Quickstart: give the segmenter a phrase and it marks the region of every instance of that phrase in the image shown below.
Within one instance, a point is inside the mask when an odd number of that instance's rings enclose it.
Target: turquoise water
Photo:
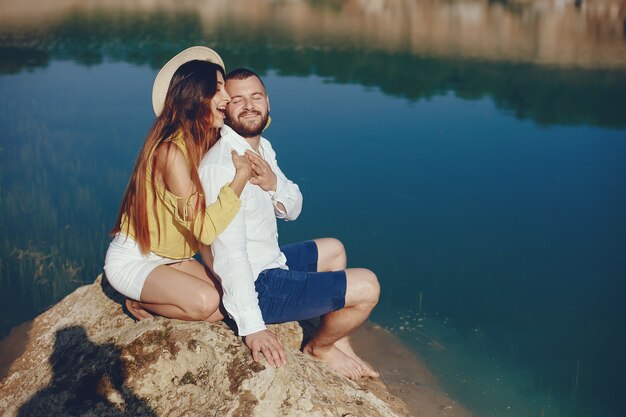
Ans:
[[[31,318],[99,273],[121,194],[144,136],[153,120],[150,101],[151,83],[160,65],[181,48],[201,42],[216,46],[229,67],[249,65],[262,73],[270,95],[273,123],[268,131],[283,171],[300,185],[306,200],[299,221],[280,225],[281,243],[332,235],[345,242],[350,266],[366,266],[377,272],[384,292],[372,319],[390,329],[424,357],[449,393],[479,416],[622,416],[626,408],[623,400],[626,339],[623,324],[626,317],[626,131],[626,70],[618,68],[585,68],[579,65],[543,65],[518,61],[395,51],[347,43],[318,40],[295,44],[280,32],[228,32],[217,39],[205,38],[192,14],[169,17],[167,39],[150,25],[105,14],[103,19],[77,13],[46,32],[6,32],[0,40],[0,156],[0,335],[6,335],[11,327]]]

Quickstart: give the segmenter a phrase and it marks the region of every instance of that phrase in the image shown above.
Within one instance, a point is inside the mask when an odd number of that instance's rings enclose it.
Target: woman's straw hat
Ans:
[[[182,51],[167,62],[158,73],[154,82],[152,94],[152,98],[153,110],[158,117],[163,109],[166,95],[172,78],[174,74],[179,67],[187,62],[195,60],[204,60],[219,65],[225,70],[225,66],[220,56],[212,49],[202,46],[194,46]]]

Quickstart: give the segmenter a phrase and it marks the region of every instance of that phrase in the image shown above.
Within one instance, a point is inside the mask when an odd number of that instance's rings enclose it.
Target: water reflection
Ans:
[[[0,22],[14,39],[25,36],[31,40],[34,34],[44,38],[52,34],[72,35],[68,28],[79,26],[105,36],[116,36],[130,27],[128,16],[134,16],[139,27],[131,33],[158,33],[165,39],[197,36],[217,40],[237,26],[246,28],[245,38],[251,40],[290,43],[294,45],[389,51],[425,55],[473,57],[488,60],[524,62],[598,68],[626,68],[625,26],[626,4],[623,0],[543,0],[528,2],[521,0],[487,0],[427,1],[397,0],[257,1],[251,0],[232,2],[207,0],[180,5],[174,1],[145,1],[129,5],[121,1],[107,2],[68,0],[50,2],[45,6],[34,0],[27,0],[18,3],[5,1]],[[90,23],[107,21],[114,24],[102,31]],[[180,27],[181,20],[188,20],[186,25]]]
[[[263,73],[273,68],[285,75],[319,75],[339,83],[353,83],[380,88],[385,93],[414,100],[431,97],[450,91],[465,99],[476,99],[486,96],[492,96],[500,108],[512,111],[519,119],[530,119],[540,124],[578,125],[583,124],[620,128],[626,126],[623,115],[626,110],[626,72],[614,70],[593,70],[545,68],[525,64],[493,63],[402,55],[340,51],[284,51],[268,50],[261,52],[253,50],[245,54],[237,54],[226,48],[223,57],[234,65],[253,66]],[[19,66],[23,68],[49,62],[40,51],[32,51],[32,56],[24,53],[22,49],[0,49],[13,70],[18,59],[25,59]],[[164,53],[159,51],[153,57],[143,57],[144,62],[159,59]]]
[[[30,20],[14,17],[2,31],[0,73],[9,74],[48,65],[52,59],[69,59],[85,65],[96,65],[106,60],[145,64],[157,69],[169,57],[190,44],[206,44],[216,46],[229,64],[253,66],[262,73],[273,68],[286,75],[319,75],[340,83],[356,83],[379,88],[386,93],[415,100],[451,91],[464,98],[493,97],[500,107],[511,111],[519,118],[529,118],[541,124],[587,124],[611,127],[625,127],[623,115],[626,108],[626,41],[616,30],[623,4],[609,2],[606,16],[596,11],[600,6],[569,10],[573,4],[543,9],[529,6],[476,2],[420,2],[413,16],[397,16],[398,23],[409,21],[409,27],[397,34],[407,42],[401,45],[393,35],[394,30],[349,30],[346,25],[364,29],[371,24],[397,28],[390,19],[394,14],[385,7],[383,17],[374,19],[369,7],[358,8],[350,2],[340,8],[316,7],[305,2],[281,4],[281,9],[273,2],[246,8],[238,1],[235,6],[222,6],[209,16],[202,7],[199,14],[183,9],[167,13],[160,9],[128,14],[107,8],[94,10],[73,5],[65,14],[42,15],[36,29],[29,27]],[[437,22],[437,19],[468,19],[477,15],[475,25],[485,32],[480,36],[469,36],[454,22]],[[499,32],[512,25],[507,19],[525,27],[506,36]],[[413,40],[413,31],[428,31],[433,38]],[[560,27],[577,27],[576,36],[561,35]],[[306,25],[296,26],[297,17],[306,11]],[[532,44],[532,48],[507,44],[507,40]],[[434,20],[430,25],[412,21],[418,18]],[[232,27],[246,27],[246,32],[234,31]],[[425,14],[422,7],[433,9]],[[320,32],[319,25],[329,30]]]
[[[9,328],[34,316],[81,284],[92,281],[102,268],[102,258],[107,245],[107,235],[133,160],[152,118],[148,99],[143,93],[148,90],[153,74],[124,65],[86,71],[84,67],[57,61],[44,71],[0,77],[0,124],[2,131],[0,138],[0,228],[2,232],[0,282],[3,288],[0,306],[0,333],[5,334]]]

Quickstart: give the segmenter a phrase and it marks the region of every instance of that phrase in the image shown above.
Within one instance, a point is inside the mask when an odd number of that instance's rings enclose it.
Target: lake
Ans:
[[[151,86],[158,69],[173,55],[192,44],[208,45],[220,52],[228,69],[247,65],[262,74],[270,96],[273,122],[266,134],[276,150],[282,170],[304,191],[304,210],[298,221],[280,225],[280,243],[326,236],[341,238],[347,248],[349,266],[366,266],[377,273],[382,285],[381,301],[371,317],[422,356],[447,391],[478,416],[615,417],[626,414],[624,398],[626,295],[626,1],[356,1],[202,1],[181,6],[172,0],[137,3],[61,0],[47,4],[0,2],[0,337],[99,275],[120,200],[138,151],[152,122]]]

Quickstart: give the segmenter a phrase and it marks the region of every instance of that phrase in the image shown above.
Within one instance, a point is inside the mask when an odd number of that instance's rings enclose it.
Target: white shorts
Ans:
[[[186,259],[175,259],[163,257],[152,252],[144,255],[140,252],[139,245],[132,239],[123,234],[119,233],[114,236],[110,244],[106,254],[104,268],[107,279],[114,289],[129,298],[140,301],[141,292],[146,279],[151,272],[158,266],[180,262]]]

